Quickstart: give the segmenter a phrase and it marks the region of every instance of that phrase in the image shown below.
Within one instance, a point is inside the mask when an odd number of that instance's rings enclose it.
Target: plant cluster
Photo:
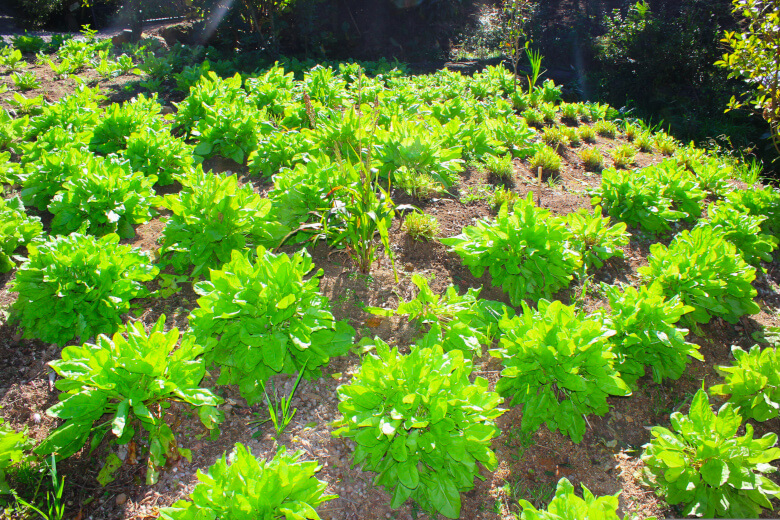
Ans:
[[[150,294],[143,283],[152,279],[159,273],[148,256],[137,249],[126,245],[119,245],[119,235],[111,234],[99,238],[74,233],[70,235],[53,237],[43,243],[28,245],[29,257],[20,267],[11,286],[12,291],[18,293],[18,299],[13,304],[10,320],[20,324],[26,338],[35,338],[61,346],[77,337],[83,342],[99,334],[115,332],[122,321],[122,316],[130,310],[130,300]]]
[[[422,240],[429,241],[435,238],[439,233],[440,229],[438,221],[434,215],[416,211],[407,214],[402,225],[402,229],[414,240]]]
[[[391,507],[398,508],[410,497],[425,510],[455,519],[460,516],[461,502],[460,493],[472,489],[474,478],[479,476],[478,461],[489,470],[495,469],[498,460],[490,448],[491,440],[500,433],[494,421],[503,411],[497,407],[502,401],[497,394],[488,390],[488,381],[480,377],[470,383],[472,365],[458,349],[445,353],[439,344],[412,347],[411,354],[403,355],[376,337],[374,341],[375,352],[365,358],[359,371],[349,384],[338,387],[339,410],[344,417],[336,424],[341,427],[333,434],[352,439],[356,444],[353,461],[368,470],[378,472],[374,483],[386,487],[392,496]]]
[[[718,370],[725,376],[725,382],[708,388],[709,393],[714,395],[729,396],[729,402],[734,404],[739,410],[739,414],[746,419],[753,419],[759,421],[767,421],[780,415],[780,356],[776,347],[761,349],[758,345],[754,345],[748,352],[736,346],[732,346],[732,353],[735,359],[731,366],[719,366]]]
[[[19,463],[26,459],[26,453],[32,444],[25,432],[18,432],[14,430],[6,424],[3,418],[0,418],[0,494],[9,494],[11,490],[6,478],[7,473],[11,467]]]
[[[457,253],[474,277],[481,277],[487,268],[494,286],[500,285],[509,295],[511,303],[517,305],[525,298],[537,299],[543,297],[549,297],[555,292],[567,286],[582,263],[582,257],[569,246],[571,234],[566,228],[563,220],[552,215],[549,210],[535,207],[531,193],[525,200],[518,201],[511,212],[506,206],[502,206],[494,220],[479,220],[475,226],[466,226],[460,235],[440,240],[453,252]]]
[[[586,486],[582,485],[582,498],[575,493],[574,487],[565,476],[557,484],[555,494],[545,510],[539,510],[526,500],[520,500],[519,504],[522,509],[516,520],[577,520],[581,519],[596,520],[620,520],[617,511],[619,505],[618,500],[619,494],[596,497]],[[656,520],[653,516],[647,520]]]
[[[701,227],[696,227],[691,231],[684,230],[676,236],[668,248],[661,243],[650,245],[649,265],[638,268],[640,277],[648,283],[659,288],[662,294],[668,298],[679,296],[684,304],[694,308],[681,319],[698,331],[698,323],[708,323],[714,315],[734,324],[742,315],[758,313],[760,309],[753,299],[758,294],[751,284],[755,277],[755,269],[747,264],[737,252],[735,247],[720,234],[713,234]]]
[[[572,306],[567,306],[558,301],[539,300],[536,312],[523,302],[523,313],[513,318],[504,317],[499,324],[502,333],[499,348],[492,353],[501,358],[504,366],[496,390],[504,396],[510,397],[512,404],[523,403],[522,431],[534,432],[545,422],[550,431],[559,430],[577,443],[582,440],[586,426],[586,416],[590,414],[603,415],[609,411],[608,395],[627,396],[632,393],[615,368],[616,357],[609,347],[608,338],[616,333],[598,315],[584,317]]]
[[[716,415],[711,409],[705,390],[699,390],[693,398],[688,416],[675,411],[670,418],[672,430],[658,426],[650,430],[654,440],[644,446],[645,479],[650,486],[671,505],[679,506],[683,516],[746,518],[758,518],[762,507],[772,509],[771,499],[780,496],[780,487],[764,475],[776,471],[769,463],[780,457],[780,448],[773,447],[777,442],[777,434],[769,433],[758,439],[754,438],[752,424],[746,424],[744,436],[736,436],[743,419],[732,403],[723,404]]]
[[[18,197],[8,199],[0,199],[0,273],[8,272],[15,267],[13,256],[19,247],[30,244],[43,234],[43,228],[39,218],[27,216],[21,201]]]
[[[766,221],[764,217],[747,214],[742,212],[734,206],[729,204],[710,204],[708,211],[708,219],[700,221],[697,227],[701,227],[711,234],[719,234],[735,246],[742,258],[750,265],[757,266],[763,261],[772,262],[772,252],[778,247],[778,238],[762,233],[762,223]]]
[[[65,421],[35,450],[38,455],[56,454],[61,459],[77,453],[92,436],[92,446],[96,446],[110,429],[119,445],[128,443],[134,438],[136,422],[149,433],[149,456],[146,479],[148,485],[155,483],[168,458],[191,457],[189,450],[178,447],[174,433],[164,419],[165,410],[174,402],[186,403],[196,408],[205,428],[215,429],[222,418],[216,408],[223,400],[199,385],[205,374],[205,363],[200,355],[204,349],[190,336],[186,336],[178,346],[180,335],[176,327],[165,333],[165,316],[162,315],[147,334],[140,321],[121,329],[111,337],[101,334],[93,344],[65,347],[59,359],[49,364],[62,378],[55,383],[60,391],[60,402],[47,410],[47,414]],[[113,417],[97,426],[93,424],[107,414]]]
[[[601,268],[606,260],[613,257],[623,258],[624,254],[621,246],[628,245],[630,236],[627,232],[626,224],[622,222],[610,226],[610,218],[601,216],[601,208],[596,206],[592,214],[584,209],[567,215],[566,220],[572,235],[570,242],[570,247],[578,252],[582,257],[585,268]]]
[[[312,259],[304,250],[292,255],[272,253],[259,246],[254,256],[233,250],[230,260],[219,270],[209,270],[209,280],[197,283],[194,290],[201,296],[197,301],[198,306],[190,316],[192,335],[206,348],[205,359],[208,364],[215,364],[221,369],[217,384],[237,384],[242,395],[250,404],[262,399],[264,386],[269,377],[279,373],[292,374],[303,369],[306,378],[318,377],[320,369],[332,357],[345,354],[352,345],[354,331],[346,322],[336,321],[328,308],[328,301],[317,290],[322,269],[306,281],[304,277],[313,267]]]

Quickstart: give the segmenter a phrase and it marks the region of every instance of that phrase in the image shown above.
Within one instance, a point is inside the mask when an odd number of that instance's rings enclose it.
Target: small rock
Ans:
[[[123,505],[127,501],[127,497],[125,493],[121,493],[116,496],[116,505],[119,506]]]
[[[161,115],[165,115],[174,114],[176,111],[173,106],[168,105],[164,105],[166,106],[163,106],[160,112]]]
[[[232,412],[233,408],[233,406],[229,404],[225,404],[222,408],[222,409],[225,414],[229,414]]]

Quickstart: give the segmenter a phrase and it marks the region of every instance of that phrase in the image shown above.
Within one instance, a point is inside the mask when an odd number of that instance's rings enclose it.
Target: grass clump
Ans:
[[[498,186],[493,193],[490,202],[492,208],[497,209],[505,204],[511,208],[518,199],[518,195],[503,186]]]
[[[548,177],[552,175],[559,174],[561,169],[562,163],[561,158],[553,148],[545,145],[539,148],[529,162],[529,166],[534,174],[537,172],[539,167],[541,167],[543,177]]]
[[[542,134],[542,140],[543,142],[557,151],[560,151],[570,144],[570,140],[566,132],[564,132],[563,128],[559,126],[554,126],[552,127],[544,128]]]
[[[596,134],[594,128],[591,126],[586,125],[582,125],[577,129],[577,133],[580,139],[585,142],[590,143],[595,143]]]
[[[604,165],[604,159],[599,149],[594,147],[595,148],[585,148],[580,153],[580,158],[583,163],[583,167],[588,171],[592,171],[596,172],[602,170]]]
[[[615,147],[610,153],[615,167],[619,169],[626,169],[635,163],[636,148],[629,144],[626,144]]]
[[[617,127],[615,123],[611,121],[601,119],[596,121],[593,126],[596,133],[601,136],[610,138],[614,139],[617,134]]]
[[[402,227],[412,239],[419,241],[429,241],[438,235],[440,228],[438,221],[434,215],[428,214],[421,212],[415,211],[408,214],[405,218]]]
[[[507,154],[503,156],[498,156],[490,155],[485,158],[485,165],[489,173],[498,179],[504,181],[511,180],[514,176],[514,167],[511,154]]]

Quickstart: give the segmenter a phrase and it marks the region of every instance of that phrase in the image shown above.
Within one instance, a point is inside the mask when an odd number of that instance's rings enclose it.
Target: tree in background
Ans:
[[[749,106],[769,123],[771,140],[776,152],[780,157],[780,0],[733,0],[733,13],[744,17],[744,24],[741,32],[735,31],[726,32],[722,41],[730,47],[731,52],[723,55],[723,59],[716,62],[716,65],[729,69],[729,78],[744,78],[751,87],[743,93],[742,101],[732,97],[727,110]]]

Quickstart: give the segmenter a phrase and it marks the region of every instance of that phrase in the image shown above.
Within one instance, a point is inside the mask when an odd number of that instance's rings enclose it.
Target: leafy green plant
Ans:
[[[352,345],[354,331],[346,322],[336,321],[328,308],[328,301],[317,290],[322,269],[306,281],[303,277],[314,267],[311,258],[304,250],[292,255],[274,254],[258,246],[254,260],[248,255],[233,250],[231,258],[220,270],[209,270],[210,281],[197,282],[194,289],[200,296],[197,307],[191,314],[191,329],[198,342],[206,347],[205,360],[220,367],[220,374],[217,384],[238,384],[242,395],[252,404],[262,399],[264,383],[274,374],[302,371],[307,379],[319,376],[321,367],[332,357],[345,354]]]
[[[505,205],[512,208],[519,198],[517,194],[504,186],[498,186],[493,192],[489,199],[490,207],[496,210]]]
[[[549,146],[554,149],[559,153],[569,145],[571,141],[567,134],[563,131],[563,127],[559,126],[553,126],[542,129],[542,141]]]
[[[645,153],[649,153],[653,151],[653,139],[651,134],[647,131],[640,131],[637,135],[633,141],[638,150]]]
[[[586,125],[581,125],[577,130],[578,135],[582,141],[589,143],[594,143],[596,140],[596,133],[592,126]]]
[[[206,115],[210,111],[217,111],[222,107],[227,107],[240,100],[245,100],[246,94],[242,87],[242,78],[238,73],[229,78],[220,78],[214,71],[209,71],[206,75],[201,77],[197,84],[190,88],[189,94],[181,103],[177,104],[177,111],[174,122],[174,128],[181,128],[187,136]]]
[[[501,207],[495,220],[479,220],[475,226],[466,226],[460,235],[440,240],[444,245],[449,246],[449,250],[458,254],[474,276],[481,277],[488,268],[494,286],[500,285],[509,295],[511,303],[517,305],[525,298],[537,299],[541,297],[547,297],[568,285],[575,271],[582,263],[582,257],[567,245],[572,235],[566,228],[562,219],[551,215],[549,210],[535,207],[531,193],[525,199],[517,202],[511,214],[508,207]]]
[[[630,122],[626,120],[623,126],[623,134],[627,141],[634,142],[642,130],[641,126]]]
[[[629,144],[624,144],[616,147],[610,151],[610,152],[615,168],[621,169],[625,169],[635,163],[636,148]]]
[[[593,130],[599,135],[613,139],[616,137],[618,131],[617,126],[614,122],[603,119],[599,119],[594,122],[593,126]]]
[[[651,284],[659,287],[663,295],[669,298],[679,295],[684,304],[695,308],[682,319],[693,327],[694,332],[698,332],[698,323],[708,323],[713,315],[735,324],[741,315],[759,313],[759,307],[753,300],[757,293],[751,284],[755,277],[755,269],[747,264],[737,252],[735,247],[722,236],[710,233],[705,229],[697,227],[690,231],[685,230],[676,236],[668,248],[662,244],[650,245],[649,265],[637,269],[641,278]]]
[[[181,139],[176,138],[166,131],[157,131],[146,127],[137,132],[132,134],[128,137],[126,147],[123,153],[133,171],[143,173],[146,177],[155,176],[157,185],[162,186],[170,185],[190,173],[194,165],[193,152],[193,147],[187,144]]]
[[[433,342],[441,345],[444,351],[458,349],[470,354],[481,353],[481,345],[490,345],[497,332],[499,319],[505,315],[513,315],[515,311],[501,303],[478,298],[482,289],[469,288],[466,293],[461,295],[456,287],[449,285],[442,296],[434,293],[430,287],[428,280],[417,274],[412,274],[412,281],[419,291],[416,297],[409,301],[399,303],[396,312],[378,308],[365,308],[369,312],[383,316],[401,315],[416,323],[424,332],[425,338],[422,342],[427,344]]]
[[[767,421],[780,415],[780,355],[776,347],[761,349],[758,345],[754,345],[748,352],[737,346],[732,346],[731,350],[735,360],[731,366],[717,366],[718,371],[725,377],[725,383],[711,386],[708,391],[711,395],[729,396],[729,402],[736,406],[740,415],[747,419],[753,419],[757,421]]]
[[[603,496],[596,496],[582,483],[582,498],[575,494],[574,487],[565,476],[558,481],[554,496],[545,510],[539,510],[526,500],[520,500],[519,504],[522,509],[520,513],[514,516],[519,520],[578,520],[582,519],[595,520],[619,520],[620,518],[617,513],[619,494]],[[649,520],[656,520],[652,516]]]
[[[708,219],[701,221],[696,225],[713,234],[721,234],[724,238],[735,246],[744,260],[750,265],[757,266],[763,261],[772,262],[772,252],[778,247],[778,238],[762,233],[761,226],[765,218],[744,213],[732,205],[726,204],[710,204],[708,211]]]
[[[204,113],[190,133],[198,143],[195,147],[194,153],[203,157],[220,156],[228,158],[240,164],[244,164],[246,159],[257,147],[257,133],[270,133],[273,128],[270,123],[263,121],[266,116],[265,111],[258,111],[252,103],[244,98],[240,98],[231,104],[221,104],[215,107],[205,107]]]
[[[28,167],[27,175],[24,180],[21,195],[22,200],[26,206],[34,206],[40,211],[46,210],[56,194],[62,190],[64,185],[71,177],[78,176],[85,164],[94,164],[99,161],[87,151],[78,149],[55,150],[48,154],[41,154],[40,159]]]
[[[190,451],[178,447],[173,431],[164,420],[164,412],[174,402],[186,403],[196,408],[203,424],[209,429],[215,429],[222,418],[215,408],[223,401],[209,390],[198,386],[205,375],[205,364],[200,355],[204,349],[190,336],[185,336],[178,346],[180,334],[176,327],[165,333],[165,316],[162,315],[147,334],[141,322],[130,324],[110,337],[100,334],[95,343],[63,348],[60,360],[50,362],[50,366],[62,377],[55,385],[61,391],[59,403],[47,410],[47,415],[66,421],[34,450],[40,455],[56,454],[60,458],[66,458],[78,452],[92,436],[93,449],[110,429],[119,445],[128,443],[135,437],[135,420],[149,433],[149,459],[147,465],[147,484],[155,484],[167,459],[178,455],[191,459]],[[94,425],[105,413],[114,417],[110,420]]]
[[[566,122],[567,124],[571,124],[576,125],[578,122],[578,113],[579,113],[577,104],[571,103],[561,103],[559,106],[562,121]]]
[[[149,221],[152,217],[151,205],[156,201],[152,186],[155,180],[154,176],[146,177],[140,173],[131,171],[128,164],[113,157],[105,158],[90,155],[85,163],[81,165],[81,172],[73,175],[63,183],[62,188],[53,198],[49,205],[49,210],[54,216],[51,224],[53,233],[64,234],[76,231],[97,235],[117,232],[123,239],[135,236],[134,225]]]
[[[6,478],[7,471],[13,466],[23,461],[27,458],[26,452],[32,447],[32,443],[25,432],[17,432],[6,424],[3,418],[0,418],[0,494],[6,494],[12,492]]]
[[[732,189],[729,182],[730,178],[734,175],[734,168],[719,160],[712,158],[705,159],[692,163],[690,169],[695,175],[698,184],[700,188],[715,197],[720,198],[724,197]]]
[[[658,187],[647,180],[647,178],[625,170],[617,170],[611,167],[603,170],[600,188],[595,191],[591,201],[593,205],[602,205],[611,217],[633,226],[638,226],[645,230],[655,233],[669,231],[672,223],[683,217],[684,213],[672,209],[672,201],[663,195]]]
[[[14,85],[21,91],[23,92],[40,88],[41,84],[36,75],[33,71],[28,71],[24,73],[14,73],[13,78]]]
[[[414,211],[407,214],[402,225],[402,229],[414,240],[423,240],[428,241],[434,239],[438,234],[440,230],[438,221],[434,215],[423,213],[425,212]]]
[[[548,178],[554,176],[560,173],[562,163],[561,158],[558,154],[555,149],[545,145],[542,145],[529,161],[529,167],[535,174],[541,166],[542,170],[542,178]]]
[[[423,200],[427,200],[445,192],[445,188],[430,175],[425,173],[420,173],[403,167],[392,173],[396,187],[403,190],[410,196]]]
[[[18,197],[7,199],[0,199],[0,273],[8,272],[16,266],[12,256],[19,247],[30,244],[43,234],[43,228],[39,218],[27,216],[21,201]]]
[[[780,237],[780,191],[769,186],[760,189],[736,190],[729,193],[726,198],[726,203],[735,207],[744,213],[756,216],[766,217],[766,219],[762,224],[762,230],[767,233]]]
[[[497,156],[490,155],[484,158],[486,168],[490,174],[494,176],[497,179],[504,181],[511,181],[514,177],[514,167],[511,154],[506,155],[497,157]]]
[[[373,483],[384,486],[392,496],[391,507],[398,508],[410,497],[426,511],[440,513],[449,518],[458,518],[461,510],[460,492],[472,490],[474,477],[480,477],[477,462],[481,462],[489,471],[497,467],[497,458],[490,448],[491,439],[500,433],[494,421],[504,411],[496,407],[502,401],[496,393],[488,391],[488,381],[478,376],[472,384],[469,380],[473,365],[458,349],[445,353],[438,344],[413,347],[410,354],[403,355],[375,337],[375,352],[364,358],[360,370],[349,385],[339,386],[339,410],[343,416],[334,435],[350,438],[355,442],[354,463],[379,474]]]
[[[555,123],[557,112],[555,105],[552,103],[544,102],[539,105],[539,109],[543,116],[544,122],[552,124]]]
[[[27,63],[23,61],[23,57],[21,51],[17,49],[13,49],[6,47],[0,49],[0,66],[7,67],[7,72],[12,72],[23,68],[27,66]]]
[[[537,312],[522,301],[523,313],[513,318],[504,317],[499,324],[502,334],[499,348],[490,352],[501,358],[504,366],[496,390],[503,395],[512,398],[511,404],[523,403],[523,411],[521,429],[525,432],[534,432],[545,422],[550,431],[559,430],[578,444],[582,439],[586,428],[586,416],[590,414],[603,415],[609,411],[607,395],[627,396],[632,393],[615,368],[615,355],[609,347],[608,338],[615,334],[598,313],[589,317],[581,316],[574,306],[567,306],[558,301],[550,302],[543,299],[538,302]]]
[[[525,110],[521,114],[527,125],[533,127],[541,127],[544,122],[544,116],[541,111],[534,109],[530,108]]]
[[[116,331],[125,313],[130,310],[130,300],[148,295],[148,291],[142,282],[149,281],[157,275],[158,269],[152,265],[149,256],[127,245],[119,245],[119,235],[112,234],[99,238],[74,233],[68,236],[53,237],[41,244],[28,245],[29,257],[19,269],[11,286],[12,291],[18,293],[18,298],[12,307],[10,321],[21,325],[25,338],[36,338],[46,342],[62,345],[77,337],[84,341],[101,333],[112,333]]]
[[[645,180],[653,189],[660,190],[662,196],[667,198],[673,202],[673,207],[683,213],[683,219],[691,222],[696,220],[701,214],[701,201],[706,197],[706,193],[701,189],[692,173],[673,160],[666,160],[660,163],[649,166],[641,170]]]
[[[702,361],[703,357],[699,354],[697,345],[684,341],[689,330],[675,326],[682,316],[694,308],[683,304],[679,296],[675,296],[667,300],[661,292],[659,286],[642,286],[638,289],[630,286],[619,287],[602,284],[603,293],[608,298],[611,310],[609,316],[610,323],[616,334],[608,339],[616,356],[616,367],[620,372],[622,378],[631,386],[645,374],[646,367],[650,367],[653,380],[659,384],[666,378],[677,379],[683,374],[691,357]]]
[[[610,217],[602,217],[601,207],[596,206],[591,214],[584,209],[568,214],[566,218],[568,226],[572,234],[570,247],[580,253],[586,268],[601,268],[606,260],[613,257],[624,258],[624,253],[620,247],[628,245],[630,236],[626,231],[627,225],[622,222],[610,226]]]
[[[777,443],[777,435],[769,432],[759,439],[754,438],[752,424],[745,424],[745,435],[736,437],[742,418],[732,403],[724,404],[716,414],[712,412],[705,390],[699,390],[692,400],[688,416],[675,411],[670,418],[672,430],[658,426],[650,430],[654,440],[645,445],[642,459],[646,466],[644,473],[646,482],[671,505],[679,506],[682,516],[746,518],[758,518],[762,507],[773,509],[769,499],[780,496],[780,487],[764,475],[777,469],[768,463],[780,457],[780,449],[772,447]]]
[[[185,187],[179,194],[166,195],[161,205],[172,212],[166,223],[161,240],[160,258],[163,263],[172,265],[176,271],[182,273],[192,269],[191,276],[196,277],[210,268],[218,268],[231,259],[233,251],[241,251],[271,241],[271,228],[266,218],[271,207],[271,202],[254,193],[250,184],[239,187],[236,176],[203,172],[199,165],[195,171],[183,179]]]
[[[321,520],[314,508],[338,496],[324,494],[328,484],[315,478],[315,474],[322,468],[314,461],[305,462],[300,460],[304,452],[288,453],[284,446],[280,446],[275,456],[269,461],[253,457],[248,448],[237,442],[229,459],[224,455],[204,473],[198,469],[197,476],[199,481],[190,496],[191,501],[179,500],[170,507],[161,509],[161,517],[165,520],[198,520],[202,518],[293,518]]]
[[[603,170],[604,160],[603,156],[597,147],[591,148],[589,147],[582,150],[579,155],[583,163],[583,167],[587,170],[597,172]]]
[[[131,101],[120,104],[113,104],[105,110],[94,129],[90,144],[90,150],[97,153],[106,154],[117,152],[126,148],[127,137],[136,132],[146,129],[158,132],[164,130],[164,120],[159,115],[161,108],[160,104],[153,98],[146,98],[142,93]]]
[[[664,132],[657,132],[653,137],[654,145],[657,150],[664,155],[671,156],[675,153],[678,147],[677,142],[674,137]]]
[[[32,115],[40,113],[43,111],[43,106],[44,102],[43,95],[39,95],[31,98],[28,98],[20,93],[16,92],[8,102],[11,106],[15,107],[17,112],[21,115]]]

